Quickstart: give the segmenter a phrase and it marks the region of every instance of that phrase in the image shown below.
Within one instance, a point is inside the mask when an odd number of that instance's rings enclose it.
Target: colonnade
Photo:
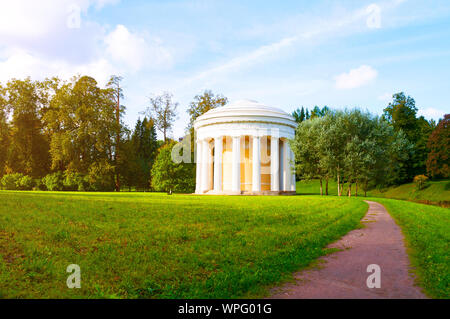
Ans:
[[[224,136],[213,138],[198,139],[196,142],[197,161],[196,180],[196,193],[202,194],[212,190],[215,193],[229,192],[234,193],[241,193],[241,145],[243,136],[232,136],[231,177],[231,189],[224,189],[223,176],[223,151]],[[270,139],[270,191],[275,192],[290,192],[295,191],[295,174],[293,165],[294,161],[294,156],[287,140],[271,136]],[[256,193],[261,192],[261,139],[264,137],[256,136],[249,136],[252,140],[251,160],[252,162],[252,179],[251,192]]]

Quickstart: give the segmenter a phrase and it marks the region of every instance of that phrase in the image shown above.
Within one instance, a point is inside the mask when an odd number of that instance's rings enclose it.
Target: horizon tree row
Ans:
[[[4,85],[0,84],[0,169],[1,187],[13,189],[85,190],[99,191],[127,190],[190,191],[195,183],[195,165],[188,163],[170,163],[167,150],[175,144],[169,136],[177,115],[177,103],[173,101],[173,95],[167,92],[151,97],[147,108],[141,112],[143,117],[138,119],[133,129],[128,128],[122,120],[126,108],[120,103],[124,97],[121,85],[121,77],[112,76],[105,88],[100,88],[94,78],[87,76],[76,76],[67,82],[56,77],[42,81],[12,79]],[[346,112],[335,111],[328,107],[296,110],[293,115],[299,123],[298,133],[309,139],[310,150],[302,150],[306,142],[298,143],[297,164],[300,178],[319,178],[326,182],[330,178],[339,178],[340,183],[345,180],[367,187],[372,183],[393,184],[410,180],[418,173],[425,173],[425,166],[432,178],[448,177],[448,132],[448,115],[435,127],[434,121],[427,121],[422,117],[416,118],[417,109],[413,99],[400,93],[394,95],[393,102],[389,104],[381,118],[360,111]],[[211,109],[223,106],[229,101],[226,97],[207,90],[200,95],[196,95],[186,111],[190,117],[185,131],[193,138],[193,123],[197,117]],[[378,171],[381,162],[372,159],[386,157],[391,166],[388,180],[382,177],[387,171]],[[346,147],[338,149],[338,142],[344,139]],[[162,134],[164,140],[157,140],[157,130]],[[184,172],[177,175],[172,172]],[[379,155],[377,149],[383,150]]]
[[[401,184],[407,182],[411,182],[415,176],[428,174],[431,178],[449,178],[449,132],[448,123],[450,115],[446,114],[437,125],[434,120],[427,121],[423,116],[417,116],[417,109],[414,99],[401,92],[392,95],[393,100],[384,110],[383,115],[377,120],[382,120],[388,123],[393,129],[395,133],[402,134],[408,143],[410,144],[408,148],[404,149],[402,154],[397,154],[398,158],[398,165],[394,177],[387,179],[385,185]],[[307,108],[297,108],[292,115],[300,125],[305,121],[317,118],[333,116],[337,113],[326,106],[322,108],[315,106],[310,113]],[[371,115],[366,111],[366,117]],[[371,120],[375,120],[374,116]]]

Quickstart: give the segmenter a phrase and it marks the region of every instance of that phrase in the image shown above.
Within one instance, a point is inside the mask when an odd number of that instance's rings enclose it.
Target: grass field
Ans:
[[[307,266],[318,257],[326,253],[325,246],[360,225],[359,221],[367,209],[367,204],[359,200],[334,197],[301,196],[227,197],[138,193],[84,193],[18,192],[0,191],[0,297],[7,298],[226,298],[263,296],[269,286],[292,277],[292,272]],[[70,264],[78,264],[81,268],[81,289],[68,289],[66,267]]]
[[[368,196],[379,197],[391,198],[398,199],[415,201],[420,202],[441,205],[446,206],[450,206],[450,180],[445,180],[443,181],[433,181],[429,182],[428,186],[420,191],[416,189],[415,185],[412,183],[405,184],[395,187],[391,187],[387,189],[381,191],[375,190],[368,192]]]
[[[389,198],[406,200],[445,206],[450,206],[450,180],[445,180],[443,181],[431,181],[425,189],[418,191],[413,183],[404,184],[399,186],[391,187],[381,190],[370,190],[367,192],[367,196],[374,197]],[[297,193],[300,194],[316,195],[320,194],[319,180],[312,180],[310,181],[297,181]],[[337,195],[337,183],[334,181],[329,181],[329,195]],[[360,188],[357,195],[364,196],[364,193]],[[352,190],[352,194],[355,195],[355,186],[353,185]],[[346,184],[343,190],[347,190]]]
[[[406,239],[408,248],[408,252],[413,266],[418,277],[417,284],[424,288],[426,293],[431,297],[440,298],[450,298],[450,210],[445,208],[409,202],[400,200],[373,198],[372,199],[384,205],[388,211],[402,229]]]

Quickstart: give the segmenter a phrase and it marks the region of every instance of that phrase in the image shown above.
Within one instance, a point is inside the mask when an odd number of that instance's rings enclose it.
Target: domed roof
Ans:
[[[273,123],[285,125],[295,128],[297,125],[293,117],[281,109],[265,105],[253,100],[238,100],[238,101],[213,109],[198,117],[193,126],[197,129],[198,128],[207,125],[232,122],[260,122]]]

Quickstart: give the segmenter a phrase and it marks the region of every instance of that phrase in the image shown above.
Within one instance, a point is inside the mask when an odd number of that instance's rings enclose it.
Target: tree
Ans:
[[[227,98],[220,94],[215,95],[211,90],[205,90],[202,95],[196,95],[190,105],[187,111],[189,115],[189,123],[187,127],[191,141],[191,145],[195,145],[194,127],[194,123],[197,118],[212,109],[218,108],[223,106],[227,104],[228,100]],[[194,163],[194,149],[195,148],[191,147],[191,159]],[[195,164],[193,169],[196,170]]]
[[[228,99],[222,95],[218,94],[216,95],[210,90],[205,90],[202,95],[197,95],[194,97],[194,101],[191,102],[187,111],[189,115],[189,123],[187,129],[192,131],[194,122],[198,117],[210,110],[219,107],[226,105],[228,101]]]
[[[358,194],[358,184],[366,191],[370,185],[376,183],[382,185],[390,182],[389,178],[394,178],[395,174],[399,167],[399,162],[405,162],[411,145],[404,136],[403,131],[395,132],[392,126],[385,120],[357,110],[350,111],[327,111],[324,116],[314,118],[301,122],[297,128],[295,139],[291,144],[297,160],[297,171],[303,179],[319,179],[320,185],[320,193],[323,194],[323,180],[325,180],[325,194],[328,195],[328,180],[336,177],[338,184],[338,194],[341,195],[344,181],[348,184],[347,195],[351,196],[351,186],[355,184],[355,193]]]
[[[7,102],[6,91],[0,84],[0,149],[2,150],[0,153],[0,179],[5,173],[5,167],[7,162],[10,137],[10,129],[9,125],[7,121]]]
[[[115,111],[116,102],[109,89],[102,89],[98,87],[95,79],[85,76],[73,78],[70,82],[48,84],[55,92],[52,96],[48,109],[45,113],[44,118],[49,136],[51,136],[50,151],[52,162],[52,169],[60,171],[67,171],[88,175],[88,179],[93,186],[93,190],[107,190],[114,189],[116,170],[114,152],[116,135],[119,130],[124,131],[123,127],[118,128]]]
[[[293,111],[292,115],[297,123],[299,123],[303,122],[306,118],[306,116],[305,111],[303,105],[301,109],[301,111],[298,107],[297,109]]]
[[[190,193],[194,191],[195,187],[195,171],[190,166],[190,164],[182,163],[175,163],[172,159],[172,149],[177,143],[173,141],[170,141],[161,147],[151,171],[152,183],[153,188],[158,191],[173,192],[185,192]]]
[[[409,96],[407,96],[402,92],[393,95],[393,100],[384,110],[383,116],[394,128],[396,132],[403,131],[409,142],[413,144],[413,148],[412,148],[407,161],[403,163],[397,183],[411,181],[414,176],[425,173],[426,167],[426,160],[428,152],[427,144],[428,138],[433,129],[432,123],[428,122],[422,117],[417,118],[417,108],[415,104],[415,100]]]
[[[114,150],[114,160],[116,168],[115,185],[115,189],[117,192],[120,191],[120,178],[118,168],[119,148],[121,133],[120,117],[121,111],[120,99],[123,98],[123,92],[122,88],[120,84],[123,78],[119,76],[112,75],[106,87],[110,89],[110,93],[112,97],[116,102],[115,112],[117,128],[115,145]]]
[[[165,92],[160,95],[150,98],[150,106],[147,110],[147,114],[154,119],[156,127],[163,135],[164,141],[166,144],[167,140],[167,134],[171,131],[173,124],[177,117],[176,111],[178,103],[172,101],[173,95],[167,92]]]
[[[11,115],[8,157],[6,164],[12,172],[22,173],[34,177],[41,177],[48,173],[50,167],[49,158],[49,142],[43,131],[42,113],[45,111],[46,97],[42,90],[42,83],[38,82],[33,82],[28,78],[24,80],[12,80],[7,83],[6,90],[6,94],[7,98],[3,100],[2,104],[6,104],[7,109]],[[6,129],[7,125],[5,125],[3,119],[2,130]]]
[[[321,195],[323,194],[322,181],[326,174],[323,163],[321,161],[323,153],[323,148],[321,148],[320,138],[323,121],[321,118],[316,118],[308,121],[304,121],[297,126],[295,139],[290,144],[295,155],[296,163],[296,169],[302,178],[307,179],[319,179],[320,183],[320,189]]]
[[[139,118],[138,120],[130,140],[130,144],[131,170],[134,172],[131,185],[141,189],[149,189],[151,184],[150,179],[150,172],[155,160],[157,154],[158,144],[154,120],[145,118],[142,122]]]
[[[449,149],[450,141],[450,114],[446,114],[443,119],[440,120],[437,126],[433,131],[430,136],[427,145],[430,150],[426,163],[427,169],[428,174],[433,178],[439,177],[448,178],[450,177],[450,147]]]
[[[329,110],[328,106],[324,106],[321,110],[318,106],[315,106],[313,110],[312,109],[310,118],[318,117],[322,117],[329,113],[330,112],[330,108]]]

